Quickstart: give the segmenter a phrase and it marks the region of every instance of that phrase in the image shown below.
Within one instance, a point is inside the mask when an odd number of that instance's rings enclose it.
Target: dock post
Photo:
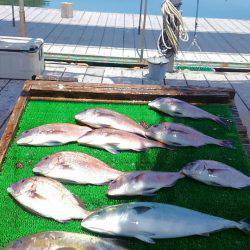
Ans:
[[[14,28],[15,26],[15,19],[14,6],[14,0],[12,2],[12,22]]]
[[[143,25],[141,37],[141,52],[140,59],[141,63],[144,57],[145,41],[145,30],[146,26],[147,10],[147,4],[148,0],[144,0],[144,16]]]
[[[19,0],[19,8],[20,24],[20,36],[25,37],[27,36],[26,30],[25,17],[24,2],[24,0]]]
[[[140,8],[139,21],[138,29],[138,33],[140,36],[141,28],[141,24],[142,14],[143,0],[141,0],[140,3]]]

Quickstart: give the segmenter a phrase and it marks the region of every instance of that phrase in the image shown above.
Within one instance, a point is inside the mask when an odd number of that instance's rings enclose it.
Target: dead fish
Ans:
[[[78,121],[87,125],[91,127],[98,128],[112,128],[129,132],[138,134],[144,136],[145,136],[145,129],[139,124],[130,118],[124,115],[119,113],[112,110],[101,108],[91,108],[93,109],[88,109],[76,115],[75,118]]]
[[[114,154],[120,153],[117,151],[123,150],[127,150],[142,151],[146,150],[150,148],[157,148],[155,147],[163,148],[167,146],[162,143],[147,139],[138,135],[134,134],[124,131],[113,129],[105,128],[97,129],[90,132],[78,139],[78,143],[104,149]]]
[[[92,231],[104,234],[129,237],[133,237],[148,243],[155,243],[153,239],[174,238],[191,236],[196,235],[207,235],[210,233],[232,228],[236,228],[250,234],[250,219],[241,220],[240,222],[237,222],[210,215],[196,211],[172,205],[149,202],[135,202],[133,203],[128,203],[102,208],[97,210],[82,221],[81,225],[85,228]]]
[[[202,109],[183,101],[173,98],[159,98],[153,101],[152,101],[148,104],[151,108],[156,109],[174,117],[184,117],[196,119],[209,119],[214,121],[219,124],[223,125],[224,127],[228,127],[230,122],[229,120],[212,114]]]
[[[150,127],[147,132],[147,136],[159,141],[168,145],[180,147],[190,146],[197,147],[203,146],[207,144],[214,144],[222,147],[233,148],[234,148],[233,143],[232,141],[228,140],[220,140],[206,135],[190,127],[181,124],[164,122],[158,125]]]
[[[65,222],[74,219],[82,219],[86,217],[90,212],[86,211],[83,207],[83,203],[75,196],[69,191],[59,182],[55,180],[43,177],[30,177],[32,178],[25,179],[11,185],[7,190],[8,192],[14,199],[28,210],[45,217],[53,219],[60,222]]]
[[[44,158],[39,163],[34,166],[33,172],[39,174],[65,182],[75,183],[80,184],[87,184],[102,185],[119,177],[122,172],[119,171],[112,168],[103,162],[89,155],[83,153],[75,152],[65,151],[63,152],[59,152],[52,155]]]
[[[18,138],[17,143],[17,144],[22,145],[45,146],[54,146],[61,145],[76,141],[79,138],[88,132],[92,130],[91,128],[85,126],[81,126],[67,123],[63,123],[61,124],[49,124],[40,126],[26,131]]]
[[[78,233],[74,233],[61,231],[50,231],[46,232],[42,232],[24,237],[14,241],[7,246],[4,250],[91,250],[124,250],[128,248],[123,244],[125,243],[115,239],[102,238]]]
[[[115,180],[109,183],[108,195],[113,196],[120,196],[124,195],[128,196],[139,195],[151,195],[155,192],[162,188],[166,187],[170,187],[174,186],[178,179],[184,178],[183,174],[179,172],[165,172],[143,171],[136,171],[129,173],[125,173],[119,177]]]
[[[182,170],[183,173],[189,177],[209,185],[213,185],[217,186],[234,188],[238,189],[245,188],[250,188],[250,178],[239,171],[227,165],[220,162],[209,160],[199,160],[190,163],[185,166]]]

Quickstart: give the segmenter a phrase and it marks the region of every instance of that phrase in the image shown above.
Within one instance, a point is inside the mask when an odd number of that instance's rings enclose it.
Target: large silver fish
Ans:
[[[188,146],[198,147],[203,146],[207,144],[214,144],[222,147],[233,148],[234,148],[233,143],[232,141],[228,140],[220,140],[206,135],[190,127],[181,124],[164,122],[164,123],[150,127],[147,132],[147,136],[159,141],[168,145],[175,146],[179,147],[179,146],[183,147]]]
[[[78,233],[74,233],[61,231],[49,231],[30,235],[16,240],[8,245],[4,250],[91,250],[123,250],[128,249],[124,245],[124,243],[114,239],[102,238]]]
[[[56,153],[43,159],[34,167],[33,172],[39,174],[66,182],[81,184],[87,184],[102,185],[119,177],[122,172],[121,172],[110,167],[103,162],[89,155],[83,153],[75,152],[65,151]]]
[[[219,117],[208,112],[202,109],[183,101],[173,98],[159,98],[153,101],[152,101],[148,104],[151,108],[156,109],[172,116],[177,117],[186,117],[196,119],[209,119],[214,121],[219,124],[224,125],[222,126],[228,127],[230,121],[224,118]]]
[[[32,178],[25,179],[11,185],[7,190],[12,196],[15,200],[27,209],[35,213],[45,217],[51,218],[57,221],[61,222],[65,222],[74,219],[84,219],[90,212],[86,211],[83,207],[83,205],[79,199],[66,189],[62,184],[55,180],[43,177],[30,177]]]
[[[157,148],[155,147],[163,148],[167,148],[164,144],[159,142],[147,139],[138,135],[134,134],[124,131],[113,129],[105,128],[97,129],[90,132],[78,139],[78,143],[104,149],[116,155],[120,150],[125,150],[144,151],[150,148]]]
[[[49,124],[40,126],[26,131],[22,133],[22,134],[19,138],[18,137],[17,144],[22,145],[45,146],[55,146],[65,144],[71,142],[77,141],[78,137],[79,138],[88,132],[92,130],[91,128],[85,126],[81,126],[67,123],[63,123],[61,124]]]
[[[120,196],[124,195],[128,196],[139,195],[150,195],[162,188],[167,187],[172,187],[179,179],[184,178],[183,174],[179,172],[165,172],[143,171],[136,171],[129,173],[125,173],[109,184],[108,195],[115,196]]]
[[[91,127],[98,128],[112,128],[129,132],[138,134],[144,136],[145,136],[145,129],[140,125],[130,118],[124,115],[119,113],[112,110],[101,108],[92,108],[84,111],[76,115],[75,118],[78,121],[87,125]]]
[[[209,185],[213,185],[218,186],[234,188],[238,189],[245,188],[250,188],[250,177],[245,175],[239,171],[227,165],[220,162],[209,160],[197,160],[199,161],[192,162],[186,165],[182,170],[184,174],[194,179]]]
[[[231,228],[236,228],[250,233],[250,220],[243,220],[239,222],[232,221],[184,208],[172,205],[147,202],[135,202],[102,208],[96,211],[82,221],[82,226],[87,229],[96,232],[110,235],[132,237],[136,238],[149,243],[154,243],[153,239],[172,238],[183,237],[195,235],[206,235],[213,232]]]

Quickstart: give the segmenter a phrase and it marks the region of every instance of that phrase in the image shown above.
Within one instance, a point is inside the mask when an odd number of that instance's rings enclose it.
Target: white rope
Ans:
[[[161,33],[158,39],[158,49],[160,53],[166,56],[166,54],[169,50],[173,50],[176,54],[177,53],[179,46],[179,38],[183,41],[188,41],[189,39],[188,34],[185,29],[184,23],[181,15],[177,8],[172,4],[170,0],[165,0],[162,5],[162,8],[161,8],[163,16],[163,28]]]

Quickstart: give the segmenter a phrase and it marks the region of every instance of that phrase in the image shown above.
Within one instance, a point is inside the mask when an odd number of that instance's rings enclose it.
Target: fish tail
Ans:
[[[228,119],[220,117],[215,116],[215,117],[212,118],[212,120],[219,124],[228,129],[232,121]]]
[[[218,142],[216,144],[220,145],[219,146],[228,148],[235,149],[234,142],[231,140],[218,140]]]
[[[247,234],[250,235],[250,217],[246,218],[240,221],[239,224],[238,228]]]

